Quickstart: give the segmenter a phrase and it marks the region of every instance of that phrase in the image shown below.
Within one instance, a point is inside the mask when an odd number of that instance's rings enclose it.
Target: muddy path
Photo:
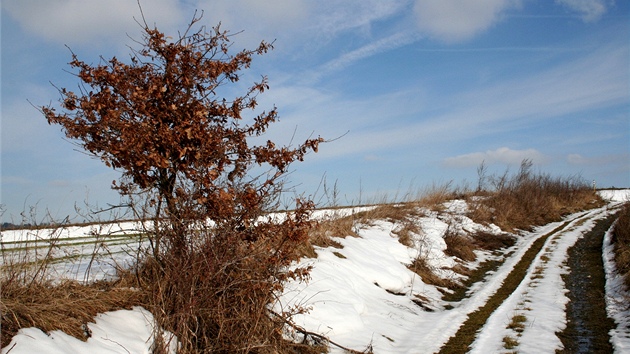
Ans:
[[[604,234],[616,217],[603,209],[583,214],[566,221],[552,231],[538,237],[530,246],[502,283],[500,288],[478,309],[470,313],[455,335],[441,347],[440,353],[495,352],[515,353],[520,351],[529,352],[554,352],[554,347],[563,348],[562,353],[612,353],[608,332],[615,324],[607,317],[604,296],[605,277],[602,258],[602,243]],[[567,326],[562,326],[555,332],[549,322],[565,317]],[[555,311],[555,315],[547,319],[549,311]],[[542,336],[546,344],[536,344]]]
[[[453,337],[443,346],[439,352],[441,354],[463,354],[468,352],[479,331],[496,308],[509,297],[525,277],[530,266],[543,247],[546,241],[551,237],[567,229],[575,219],[565,222],[552,231],[539,237],[530,247],[515,266],[503,283],[501,289],[488,299],[484,306],[469,314],[468,318]]]
[[[558,335],[564,346],[562,353],[613,353],[613,348],[610,342],[609,331],[615,327],[614,321],[607,316],[605,304],[605,284],[606,280],[602,256],[602,247],[604,235],[615,219],[617,214],[598,221],[591,231],[587,233],[574,244],[568,251],[568,264],[570,272],[562,277],[568,291],[567,295],[570,300],[566,307],[567,321],[567,328]]]

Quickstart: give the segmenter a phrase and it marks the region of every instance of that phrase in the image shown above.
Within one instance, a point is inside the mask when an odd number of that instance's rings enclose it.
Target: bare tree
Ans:
[[[253,56],[264,54],[273,47],[264,41],[255,49],[230,54],[230,35],[218,26],[211,29],[199,25],[201,17],[196,14],[185,30],[173,39],[142,21],[143,36],[138,49],[132,49],[129,62],[101,58],[99,65],[92,65],[78,59],[73,52],[70,64],[81,82],[77,93],[60,87],[61,110],[46,106],[40,108],[49,123],[60,125],[67,136],[107,165],[122,172],[122,178],[112,186],[125,197],[141,195],[148,203],[155,226],[152,232],[152,252],[139,271],[140,285],[149,290],[162,324],[176,332],[189,351],[211,348],[242,340],[239,351],[256,341],[263,341],[262,326],[256,325],[277,291],[281,290],[283,281],[291,277],[304,276],[305,272],[287,272],[286,267],[297,257],[296,248],[308,238],[310,200],[297,200],[297,210],[281,221],[261,220],[268,202],[277,192],[290,163],[302,160],[309,151],[317,151],[321,138],[309,139],[296,146],[278,146],[270,140],[260,145],[251,145],[252,138],[262,136],[278,116],[276,108],[257,114],[251,113],[257,106],[257,96],[269,88],[266,76],[254,84],[240,96],[229,99],[218,97],[222,86],[239,81],[242,70],[249,68]]]

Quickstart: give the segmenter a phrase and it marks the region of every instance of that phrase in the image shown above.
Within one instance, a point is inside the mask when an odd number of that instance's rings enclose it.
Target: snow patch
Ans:
[[[112,354],[116,353],[125,354],[131,353],[138,354],[149,354],[153,352],[155,329],[153,316],[146,309],[136,307],[131,310],[122,310],[104,313],[97,316],[94,323],[86,324],[92,334],[85,342],[59,331],[53,331],[47,334],[36,328],[27,328],[21,329],[8,346],[2,349],[1,354],[23,354],[41,353],[58,354],[81,353],[104,354]],[[176,340],[172,340],[173,336],[166,332],[164,336],[165,341],[170,343],[169,353],[175,354]]]

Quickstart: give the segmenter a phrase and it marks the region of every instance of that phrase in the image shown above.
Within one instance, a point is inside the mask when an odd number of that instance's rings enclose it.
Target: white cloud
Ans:
[[[528,77],[517,77],[505,82],[447,97],[443,100],[431,100],[430,90],[426,99],[431,101],[433,113],[422,107],[416,106],[419,112],[415,113],[411,111],[405,114],[412,114],[424,118],[414,123],[387,127],[373,132],[357,132],[356,144],[351,149],[410,145],[420,141],[433,142],[443,140],[452,141],[496,134],[503,134],[531,126],[542,120],[549,121],[562,116],[599,108],[627,104],[628,100],[628,76],[618,74],[627,70],[628,56],[628,45],[613,43],[593,51],[582,57]],[[371,101],[379,103],[384,111],[395,112],[400,102],[381,98],[372,98]],[[414,110],[405,103],[408,110]]]
[[[392,0],[328,0],[326,1],[317,1],[312,13],[309,24],[310,30],[316,32],[319,38],[325,39],[334,37],[343,32],[351,30],[356,30],[369,36],[371,27],[374,22],[383,20],[391,16],[404,10],[407,6],[408,1]]]
[[[451,167],[464,167],[477,166],[484,162],[487,164],[494,164],[498,163],[510,165],[519,165],[524,159],[528,159],[535,163],[544,163],[549,159],[545,155],[535,149],[513,150],[507,147],[502,147],[495,150],[490,150],[483,152],[477,152],[446,158],[444,161],[444,165]]]
[[[207,21],[214,24],[220,21],[223,28],[232,32],[242,32],[234,40],[246,47],[250,47],[263,39],[269,41],[277,39],[277,46],[285,46],[290,45],[294,48],[300,48],[310,55],[333,39],[346,32],[353,31],[362,36],[369,36],[372,23],[386,18],[402,11],[409,1],[395,0],[334,0],[320,1],[298,0],[276,0],[272,1],[244,0],[218,1],[214,0],[198,0],[196,8],[204,9]]]
[[[306,0],[279,0],[273,1],[239,0],[222,1],[210,0],[201,0],[196,3],[196,8],[204,11],[204,22],[213,27],[220,22],[223,30],[239,34],[232,39],[237,43],[239,48],[252,48],[263,40],[270,42],[281,37],[281,41],[285,44],[286,38],[294,35],[296,31],[308,21],[312,11],[311,6]]]
[[[416,0],[413,12],[417,21],[417,25],[421,31],[425,32],[434,37],[447,42],[455,42],[468,39],[484,31],[501,19],[503,12],[511,7],[518,5],[521,1],[509,0],[471,0],[467,1],[455,0]]]
[[[594,109],[627,103],[628,76],[619,75],[628,65],[628,45],[614,42],[583,54],[575,59],[528,76],[517,76],[506,81],[442,98],[434,96],[430,90],[421,86],[403,89],[388,94],[348,99],[338,97],[337,93],[314,88],[296,86],[289,80],[279,87],[274,85],[270,91],[261,97],[261,107],[267,107],[275,103],[280,107],[284,135],[291,136],[295,127],[307,134],[314,132],[332,139],[349,131],[347,135],[331,144],[325,144],[316,158],[347,156],[357,154],[372,154],[379,150],[424,144],[446,143],[471,139],[525,129],[542,121],[552,121],[559,117]],[[482,161],[483,157],[470,162],[471,166]],[[517,156],[512,162],[518,164],[523,156]],[[358,128],[355,122],[362,122]]]
[[[36,35],[52,41],[66,44],[103,43],[118,43],[127,41],[127,34],[137,33],[140,29],[134,18],[141,19],[140,12],[136,1],[131,0],[3,0],[2,7],[26,30]],[[157,24],[164,31],[174,25],[183,18],[177,0],[151,0],[150,4],[146,0],[141,2],[144,14],[149,25]]]
[[[556,2],[561,4],[570,9],[581,14],[582,18],[585,22],[593,22],[599,20],[602,16],[607,10],[606,1],[604,0],[556,0]]]
[[[575,165],[584,164],[588,162],[588,159],[579,154],[569,154],[567,157],[567,162],[570,164]]]

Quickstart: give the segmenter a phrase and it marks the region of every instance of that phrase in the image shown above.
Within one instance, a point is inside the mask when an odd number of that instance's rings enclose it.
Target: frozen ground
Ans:
[[[607,216],[628,197],[628,191],[607,191],[602,194],[611,201],[606,207],[567,216],[563,222],[553,223],[521,235],[514,246],[502,253],[507,258],[498,269],[472,288],[465,299],[455,303],[441,301],[441,292],[434,286],[425,284],[422,279],[406,267],[417,256],[425,257],[431,266],[442,271],[443,276],[458,277],[450,269],[456,261],[444,254],[445,245],[443,237],[448,225],[446,221],[455,220],[460,228],[469,232],[477,229],[498,232],[498,229],[476,224],[464,216],[465,203],[458,201],[450,203],[447,215],[428,214],[413,220],[421,225],[423,233],[414,235],[414,247],[401,245],[394,233],[400,225],[379,219],[368,225],[358,225],[359,238],[349,237],[338,239],[344,248],[318,248],[318,258],[304,260],[304,264],[313,264],[312,279],[306,284],[289,284],[276,309],[297,305],[309,308],[310,312],[294,317],[295,324],[313,332],[319,333],[346,347],[358,350],[372,349],[376,353],[434,353],[454,334],[470,313],[477,309],[500,288],[502,282],[532,243],[538,238],[558,228],[531,266],[525,279],[513,294],[496,309],[479,334],[471,351],[475,353],[504,352],[502,338],[513,334],[507,325],[516,314],[524,314],[528,320],[516,350],[522,353],[553,353],[562,345],[554,333],[567,326],[563,307],[567,300],[561,276],[567,249],[597,220]],[[140,308],[118,311],[100,315],[89,326],[93,336],[85,343],[57,331],[47,334],[33,328],[23,329],[1,353],[8,354],[44,352],[51,353],[150,353],[152,342],[152,315]],[[610,334],[617,353],[630,351],[630,314],[625,303],[618,301],[626,293],[615,276],[614,267],[610,261],[610,242],[607,236],[604,247],[604,258],[608,274],[607,305],[610,316],[616,321],[617,329]],[[9,244],[18,240],[17,232],[3,233],[1,242]],[[471,267],[489,257],[498,257],[487,252],[478,252],[478,260]],[[64,237],[70,240],[81,238],[81,229]],[[341,349],[331,346],[331,353],[343,353]],[[121,230],[134,230],[133,225],[125,225]]]

